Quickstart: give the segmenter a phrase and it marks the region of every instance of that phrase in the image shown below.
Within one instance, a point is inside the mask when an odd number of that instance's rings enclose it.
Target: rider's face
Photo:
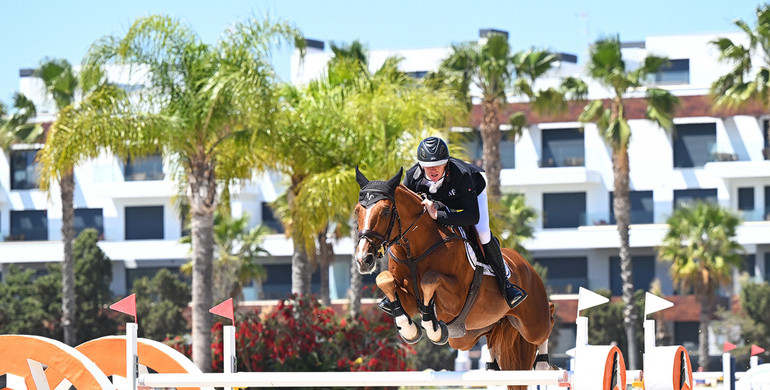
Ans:
[[[428,179],[432,181],[437,181],[443,176],[445,169],[446,165],[438,165],[440,166],[429,167],[425,167],[425,174]]]

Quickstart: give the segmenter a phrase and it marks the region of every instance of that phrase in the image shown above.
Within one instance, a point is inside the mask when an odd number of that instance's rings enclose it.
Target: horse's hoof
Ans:
[[[394,324],[397,329],[399,334],[404,341],[410,344],[414,344],[418,342],[422,337],[422,332],[421,328],[414,323],[409,316],[401,315],[394,318]],[[415,332],[415,336],[411,339],[405,336],[402,331],[406,327],[412,328]]]
[[[399,332],[399,334],[404,341],[405,342],[409,344],[415,344],[421,340],[423,334],[421,329],[417,326],[417,335],[412,339],[407,339],[404,335]]]
[[[440,333],[441,337],[438,341],[433,341],[431,340],[434,344],[439,345],[444,345],[448,342],[449,336],[449,332],[447,326],[443,321],[439,321],[438,324],[440,329]]]
[[[535,363],[533,368],[538,371],[543,370],[551,370],[551,367],[548,354],[538,354],[535,360]]]
[[[486,363],[486,370],[493,371],[499,371],[501,370],[496,360],[495,361]]]

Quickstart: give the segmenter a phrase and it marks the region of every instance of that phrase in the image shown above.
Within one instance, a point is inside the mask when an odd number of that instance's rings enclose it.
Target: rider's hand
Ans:
[[[420,203],[424,206],[425,206],[426,210],[432,219],[433,217],[434,221],[437,217],[438,206],[431,200],[429,199],[425,199]]]

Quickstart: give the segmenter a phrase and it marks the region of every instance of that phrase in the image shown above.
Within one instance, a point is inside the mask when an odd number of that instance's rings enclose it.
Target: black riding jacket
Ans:
[[[445,171],[444,181],[434,195],[429,192],[429,184],[420,165],[416,164],[407,171],[403,183],[406,187],[419,194],[423,194],[436,203],[438,210],[436,221],[444,225],[463,226],[472,226],[479,222],[479,212],[477,196],[486,188],[485,178],[480,173],[484,171],[479,167],[454,158],[450,157]]]

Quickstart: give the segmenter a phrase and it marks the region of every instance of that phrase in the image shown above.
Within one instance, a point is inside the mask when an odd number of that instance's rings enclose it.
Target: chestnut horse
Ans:
[[[439,224],[428,215],[421,203],[421,197],[399,183],[404,169],[387,181],[369,181],[356,167],[356,179],[361,188],[359,202],[355,207],[359,232],[355,255],[359,272],[366,274],[374,272],[376,265],[375,259],[388,252],[388,268],[377,275],[376,283],[390,301],[390,310],[402,338],[409,343],[417,342],[422,336],[422,331],[410,318],[421,313],[421,326],[430,340],[437,344],[449,343],[455,349],[468,350],[474,346],[481,336],[486,336],[490,354],[501,370],[530,370],[534,363],[548,353],[545,347],[553,325],[553,304],[549,301],[543,282],[533,268],[519,253],[507,248],[502,249],[503,256],[511,272],[509,280],[528,293],[527,298],[513,309],[509,308],[502,295],[493,276],[481,276],[470,263],[466,254],[465,239],[450,228]]]

